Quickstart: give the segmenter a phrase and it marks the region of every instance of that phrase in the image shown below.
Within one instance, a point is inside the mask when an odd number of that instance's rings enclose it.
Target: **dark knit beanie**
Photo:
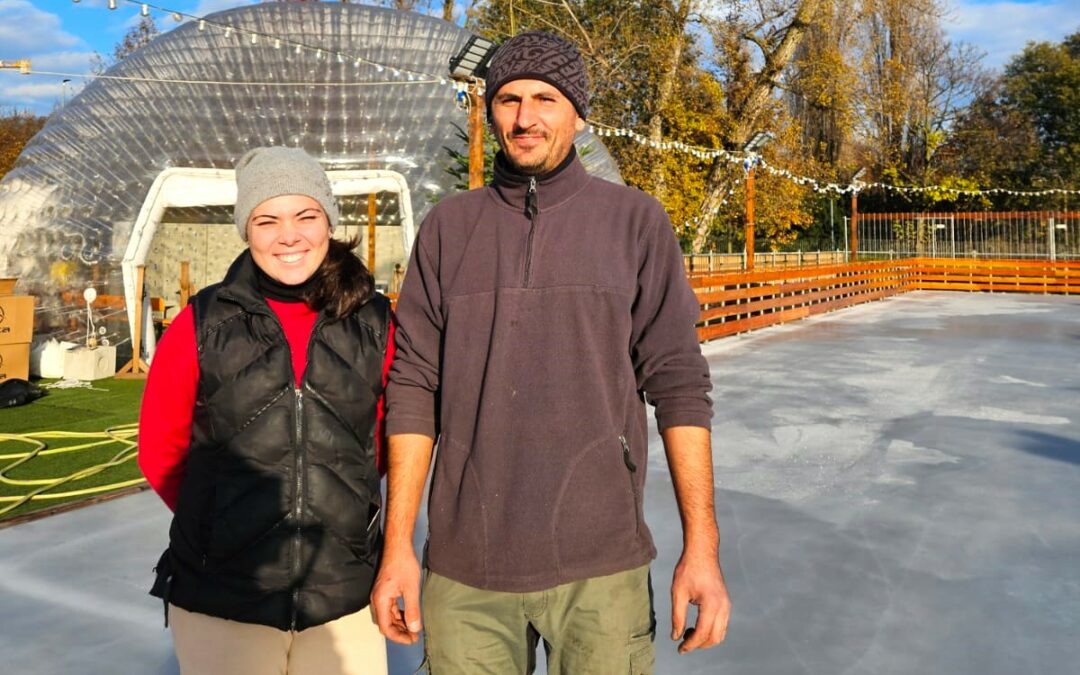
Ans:
[[[587,117],[589,106],[588,84],[583,59],[577,48],[570,42],[556,35],[540,31],[530,31],[519,34],[502,44],[491,59],[486,78],[485,102],[489,118],[493,97],[503,85],[513,80],[528,79],[544,81],[554,86],[568,98],[582,119]]]
[[[275,146],[255,148],[249,151],[238,160],[235,166],[237,194],[234,210],[234,220],[241,238],[247,242],[246,225],[251,212],[260,204],[269,199],[284,195],[302,195],[310,197],[320,204],[328,219],[331,229],[338,225],[339,213],[328,176],[319,163],[302,149]]]

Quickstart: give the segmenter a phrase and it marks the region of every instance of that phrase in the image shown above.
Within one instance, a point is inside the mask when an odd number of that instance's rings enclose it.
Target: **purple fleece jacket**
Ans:
[[[647,421],[642,395],[656,407],[657,426],[711,426],[710,376],[694,330],[700,307],[685,277],[681,254],[666,214],[656,200],[639,191],[590,176],[576,157],[553,175],[535,180],[531,199],[529,179],[511,174],[499,158],[493,185],[446,198],[433,208],[420,229],[397,306],[396,352],[386,393],[388,434],[417,433],[439,439],[430,496],[427,564],[434,572],[474,587],[498,591],[527,592],[638,567],[655,557],[655,547],[643,518],[642,499],[647,461]]]

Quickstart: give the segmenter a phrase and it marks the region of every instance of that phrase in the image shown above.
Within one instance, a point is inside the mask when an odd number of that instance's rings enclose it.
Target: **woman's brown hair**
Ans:
[[[312,277],[313,282],[304,296],[304,300],[309,306],[318,311],[326,310],[332,319],[339,319],[354,312],[366,303],[374,294],[374,278],[363,262],[353,252],[360,242],[358,236],[346,241],[342,241],[331,238],[327,255]]]

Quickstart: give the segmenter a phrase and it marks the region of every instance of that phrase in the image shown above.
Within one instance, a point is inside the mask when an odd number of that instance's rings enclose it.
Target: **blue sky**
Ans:
[[[0,0],[0,61],[31,58],[33,69],[57,74],[25,75],[6,69],[0,71],[0,114],[15,109],[45,114],[65,98],[70,98],[83,86],[84,80],[78,76],[86,73],[93,52],[107,54],[138,19],[139,3],[117,0],[118,10],[107,10],[107,0]],[[987,53],[984,64],[998,68],[1031,41],[1060,41],[1064,36],[1080,29],[1080,3],[1076,0],[947,0],[949,4],[948,18],[944,25],[953,40],[971,42]],[[150,4],[197,16],[244,4],[251,4],[258,0],[155,0]],[[176,25],[171,18],[154,11],[160,29],[168,30]]]

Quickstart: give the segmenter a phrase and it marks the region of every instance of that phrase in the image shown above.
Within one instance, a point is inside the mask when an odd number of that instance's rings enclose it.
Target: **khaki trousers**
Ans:
[[[283,631],[267,626],[232,621],[188,611],[170,604],[169,617],[177,657],[182,675],[387,675],[386,645],[369,608],[327,623],[298,632]]]
[[[422,589],[421,608],[425,634],[425,659],[431,675],[518,675],[534,673],[536,648],[541,638],[546,651],[548,675],[653,675],[655,656],[654,644],[655,628],[648,565],[625,572],[573,582],[539,592],[513,593],[479,590],[426,570]]]

